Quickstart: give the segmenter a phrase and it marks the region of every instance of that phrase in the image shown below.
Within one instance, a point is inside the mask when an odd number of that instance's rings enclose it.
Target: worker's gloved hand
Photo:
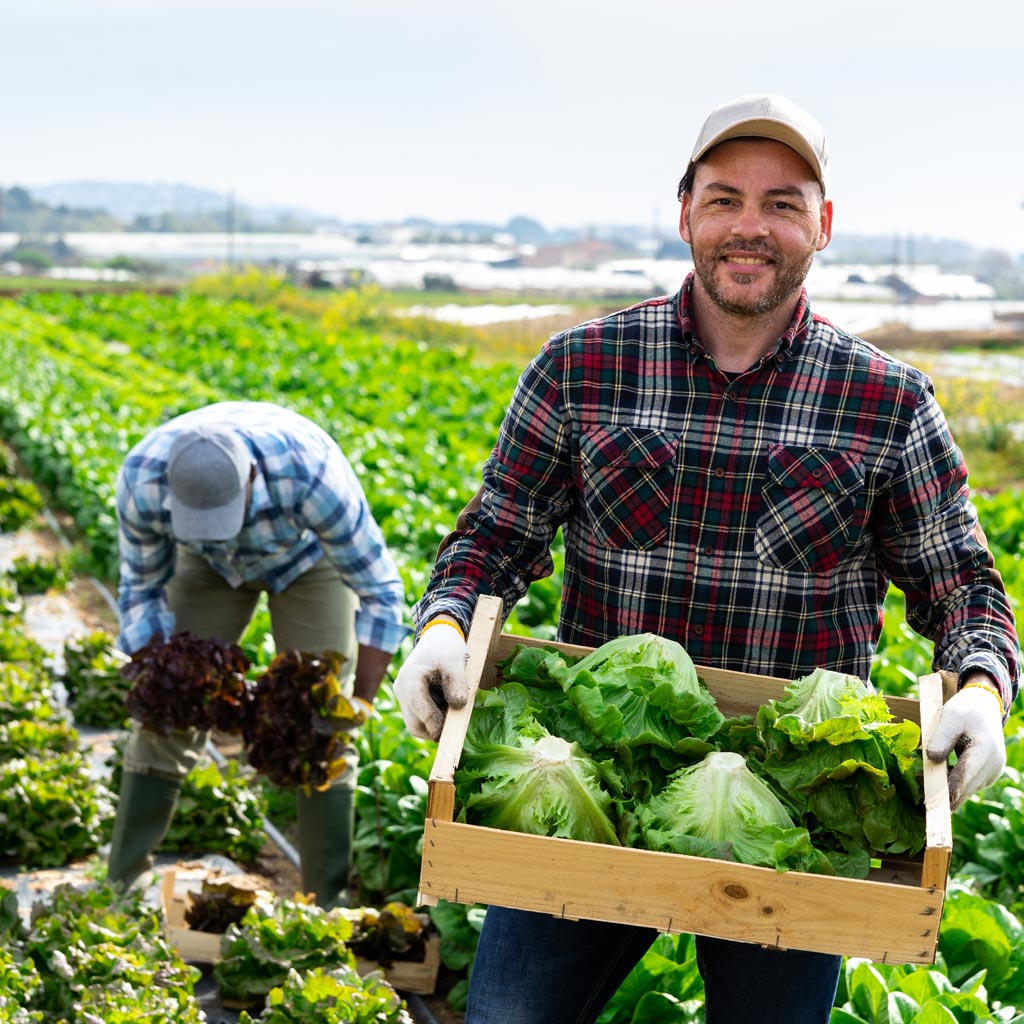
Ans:
[[[930,760],[944,762],[954,750],[957,755],[957,764],[948,772],[951,809],[956,810],[970,797],[996,780],[1007,764],[1002,719],[1002,704],[994,685],[988,682],[980,685],[966,685],[942,707],[938,723],[929,741],[926,753]]]
[[[467,646],[459,629],[442,621],[432,620],[421,632],[419,639],[397,674],[394,689],[407,727],[412,734],[421,738],[437,740],[441,733],[447,708],[460,708],[465,706],[468,694],[465,666]]]

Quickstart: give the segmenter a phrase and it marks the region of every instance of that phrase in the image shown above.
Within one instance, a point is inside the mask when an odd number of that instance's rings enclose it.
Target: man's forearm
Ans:
[[[354,695],[372,703],[393,657],[391,653],[372,647],[360,645],[358,651],[353,690]]]

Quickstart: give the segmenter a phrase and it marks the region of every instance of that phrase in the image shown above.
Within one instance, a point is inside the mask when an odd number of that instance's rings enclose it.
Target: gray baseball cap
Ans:
[[[253,460],[249,448],[239,436],[224,429],[201,425],[183,431],[173,440],[168,457],[168,477],[170,496],[171,529],[176,539],[190,541],[222,541],[237,536],[244,522],[247,500],[247,485]]]
[[[709,114],[699,133],[690,158],[690,165],[694,164],[716,145],[737,137],[755,137],[773,139],[790,147],[808,163],[823,189],[827,191],[827,177],[829,153],[824,129],[812,116],[792,101],[778,94],[759,94],[739,97],[716,108]]]

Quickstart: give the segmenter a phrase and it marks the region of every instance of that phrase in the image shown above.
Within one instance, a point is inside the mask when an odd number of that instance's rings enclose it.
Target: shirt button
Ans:
[[[720,478],[725,475],[725,470],[721,467],[716,467],[713,472],[715,477]]]
[[[816,479],[820,479],[823,475],[823,471],[820,467],[812,470],[811,476]]]
[[[699,624],[694,626],[692,630],[695,636],[702,636],[704,632],[704,626]]]
[[[705,555],[709,556],[713,554],[714,550],[713,546],[707,544],[703,550]]]

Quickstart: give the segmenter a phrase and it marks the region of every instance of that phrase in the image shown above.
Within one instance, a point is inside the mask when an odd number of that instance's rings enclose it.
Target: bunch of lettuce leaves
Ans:
[[[288,648],[278,654],[257,681],[242,724],[242,731],[247,762],[280,787],[303,787],[307,793],[326,789],[346,768],[345,752],[349,745],[350,733],[364,723],[368,716],[365,705],[346,696],[339,674],[346,657],[338,652],[328,651],[318,656]]]
[[[621,793],[621,782],[610,763],[599,764],[577,745],[550,733],[539,721],[540,706],[533,703],[525,686],[509,681],[493,691],[479,691],[455,780],[462,807],[459,820],[512,831],[619,845],[613,797]]]
[[[503,684],[492,691],[479,691],[455,782],[465,821],[499,828],[633,846],[637,835],[634,807],[660,789],[680,766],[698,761],[715,747],[709,741],[724,720],[684,649],[677,643],[649,633],[615,638],[578,660],[548,648],[521,648],[501,665]]]
[[[164,735],[190,728],[207,730],[215,728],[227,733],[237,733],[241,727],[251,685],[246,675],[251,663],[238,645],[199,637],[183,630],[167,640],[154,638],[133,654],[131,660],[121,668],[122,678],[132,685],[125,700],[129,714],[146,728]]]
[[[759,749],[747,755],[761,760],[759,768],[807,825],[818,848],[825,850],[842,875],[865,877],[873,854],[915,854],[926,845],[919,726],[910,720],[895,721],[882,696],[856,677],[820,668],[786,686],[786,697],[763,704],[755,718]]]
[[[293,900],[254,901],[239,923],[230,925],[221,938],[221,959],[214,964],[213,973],[223,998],[240,1001],[261,1000],[271,989],[284,983],[291,969],[303,973],[316,969],[355,968],[355,957],[347,944],[353,932],[353,924],[338,911],[328,911],[299,899]]]
[[[664,790],[639,809],[640,830],[647,848],[788,870],[798,870],[829,875],[836,874],[828,859],[813,846],[807,828],[796,826],[789,812],[768,784],[751,771],[742,755],[728,752],[712,752],[697,764],[680,770]]]
[[[417,912],[407,904],[399,901],[390,901],[382,907],[340,908],[339,912],[353,924],[353,933],[347,944],[355,956],[374,961],[385,968],[397,961],[424,962],[426,955],[426,940],[432,930],[429,914]]]
[[[502,679],[514,679],[538,690],[537,699],[544,704],[539,720],[551,732],[575,743],[597,759],[613,758],[632,799],[642,801],[659,790],[682,764],[694,763],[716,747],[711,740],[724,721],[714,699],[699,679],[692,661],[681,644],[650,633],[614,638],[577,660],[555,651],[528,647],[502,666]]]
[[[386,979],[382,972],[374,971],[362,978],[354,967],[341,965],[328,968],[316,968],[306,971],[290,970],[282,982],[268,993],[261,1013],[254,1018],[244,1009],[238,1019],[240,1024],[303,1024],[314,1021],[318,1024],[413,1024],[414,1018],[409,1014],[405,1002]]]

